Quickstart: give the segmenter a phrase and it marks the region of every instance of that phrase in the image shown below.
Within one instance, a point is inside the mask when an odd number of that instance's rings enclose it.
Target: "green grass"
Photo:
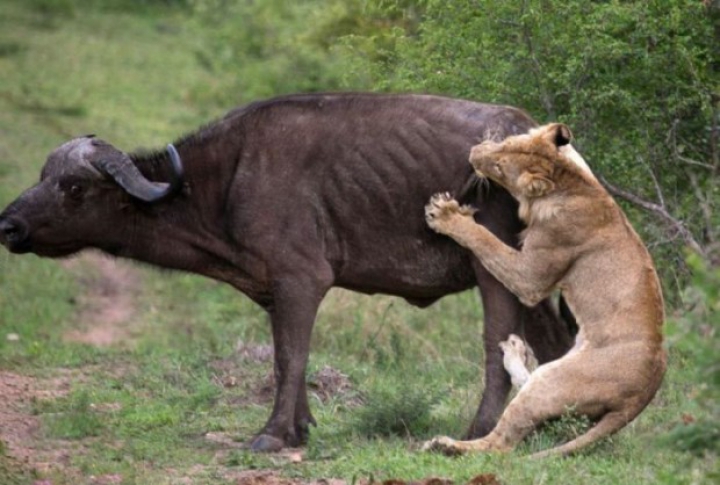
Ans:
[[[697,389],[687,381],[694,362],[673,351],[668,377],[654,404],[623,432],[574,459],[533,462],[523,457],[575,432],[582,423],[569,419],[533,435],[516,453],[451,458],[418,452],[422,440],[436,434],[460,435],[474,413],[480,395],[482,369],[481,312],[476,294],[472,291],[444,299],[425,311],[413,308],[401,300],[383,296],[367,297],[335,289],[323,304],[313,338],[310,377],[329,365],[347,375],[349,388],[326,397],[311,391],[311,406],[318,421],[301,464],[280,457],[252,454],[236,448],[235,442],[247,440],[265,421],[272,405],[271,362],[243,357],[236,349],[239,341],[254,346],[270,342],[265,312],[227,286],[190,275],[139,268],[141,288],[134,302],[133,331],[124,345],[100,348],[66,341],[62,336],[77,325],[79,278],[60,263],[31,256],[14,256],[0,252],[0,369],[47,382],[63,377],[63,391],[26,403],[26,413],[39,419],[38,444],[75,450],[62,470],[34,471],[12,459],[7,445],[0,448],[0,483],[30,483],[39,478],[58,484],[90,483],[89,476],[119,475],[126,484],[170,484],[191,476],[193,483],[233,483],[233,472],[273,468],[285,477],[309,480],[333,477],[345,480],[444,477],[463,482],[481,473],[494,473],[506,484],[557,483],[693,483],[719,466],[715,455],[698,456],[678,451],[657,439],[687,416],[703,413],[691,400]],[[123,148],[158,147],[221,114],[231,105],[220,106],[216,100],[235,98],[222,90],[233,83],[234,72],[207,72],[197,55],[208,32],[181,7],[124,10],[119,0],[113,8],[80,8],[72,1],[3,1],[0,28],[0,207],[36,181],[44,158],[51,149],[75,134],[95,133]],[[231,444],[214,442],[206,434],[224,436]],[[17,334],[19,341],[6,340],[7,334]]]

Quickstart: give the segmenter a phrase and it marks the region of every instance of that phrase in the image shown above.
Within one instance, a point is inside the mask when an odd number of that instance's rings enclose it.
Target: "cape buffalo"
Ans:
[[[524,333],[541,362],[560,357],[573,341],[567,327],[547,301],[529,310],[483,269],[467,250],[425,226],[424,206],[431,195],[442,190],[478,207],[477,220],[510,244],[521,229],[514,200],[497,186],[478,184],[468,160],[469,149],[481,139],[527,132],[536,122],[516,108],[424,95],[347,94],[290,95],[240,107],[162,151],[128,154],[92,136],[74,138],[50,153],[39,180],[0,214],[0,241],[12,252],[59,258],[92,246],[112,255],[196,273],[228,283],[262,306],[270,315],[275,353],[276,393],[271,417],[250,444],[254,450],[269,451],[304,443],[314,419],[308,405],[305,381],[311,331],[321,299],[333,285],[366,293],[395,294],[418,306],[426,306],[445,295],[479,285],[484,308],[485,392],[467,436],[479,437],[493,429],[511,386],[498,344],[512,333]]]

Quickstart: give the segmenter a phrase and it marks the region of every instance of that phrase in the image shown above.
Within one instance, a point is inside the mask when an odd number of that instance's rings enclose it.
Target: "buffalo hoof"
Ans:
[[[285,447],[285,443],[282,439],[266,434],[260,434],[254,438],[250,444],[251,451],[256,452],[264,452],[268,453],[279,452]]]

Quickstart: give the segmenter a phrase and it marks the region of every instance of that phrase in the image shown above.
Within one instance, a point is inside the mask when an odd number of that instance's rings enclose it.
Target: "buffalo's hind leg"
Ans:
[[[578,329],[573,316],[567,308],[564,312],[556,311],[550,299],[545,299],[533,308],[523,308],[523,322],[524,338],[532,349],[539,363],[543,364],[558,359],[567,353],[574,344],[575,335]]]
[[[309,355],[311,334],[318,307],[330,284],[319,283],[325,279],[306,276],[317,272],[310,271],[301,277],[287,278],[275,283],[273,291],[273,302],[269,309],[274,344],[276,388],[275,401],[271,416],[263,428],[253,439],[250,446],[253,451],[271,452],[278,451],[284,447],[292,447],[302,445],[307,441],[310,424],[316,423],[309,408],[305,383],[305,373]]]

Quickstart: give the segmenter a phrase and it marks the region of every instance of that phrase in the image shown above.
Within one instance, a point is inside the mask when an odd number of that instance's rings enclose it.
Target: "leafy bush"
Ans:
[[[519,106],[529,111],[539,122],[564,121],[575,130],[576,144],[596,172],[620,188],[630,188],[632,205],[648,210],[629,213],[659,261],[671,301],[687,276],[681,252],[683,245],[707,246],[720,237],[720,179],[718,84],[720,32],[720,7],[693,0],[665,0],[609,2],[526,0],[521,2],[420,0],[415,2],[371,0],[368,7],[374,15],[385,10],[387,18],[382,34],[372,30],[343,38],[348,56],[354,56],[352,71],[363,74],[375,88],[387,91],[425,91]],[[398,9],[414,17],[421,11],[419,24],[398,22]]]
[[[673,347],[685,357],[686,363],[691,369],[694,399],[699,409],[699,416],[685,416],[686,423],[677,426],[669,436],[669,440],[678,448],[696,453],[708,451],[720,452],[720,362],[718,358],[720,351],[720,268],[713,269],[704,264],[697,256],[692,256],[687,260],[694,272],[692,284],[685,292],[684,297],[686,304],[682,315],[672,321],[670,326],[673,333],[671,340]]]

